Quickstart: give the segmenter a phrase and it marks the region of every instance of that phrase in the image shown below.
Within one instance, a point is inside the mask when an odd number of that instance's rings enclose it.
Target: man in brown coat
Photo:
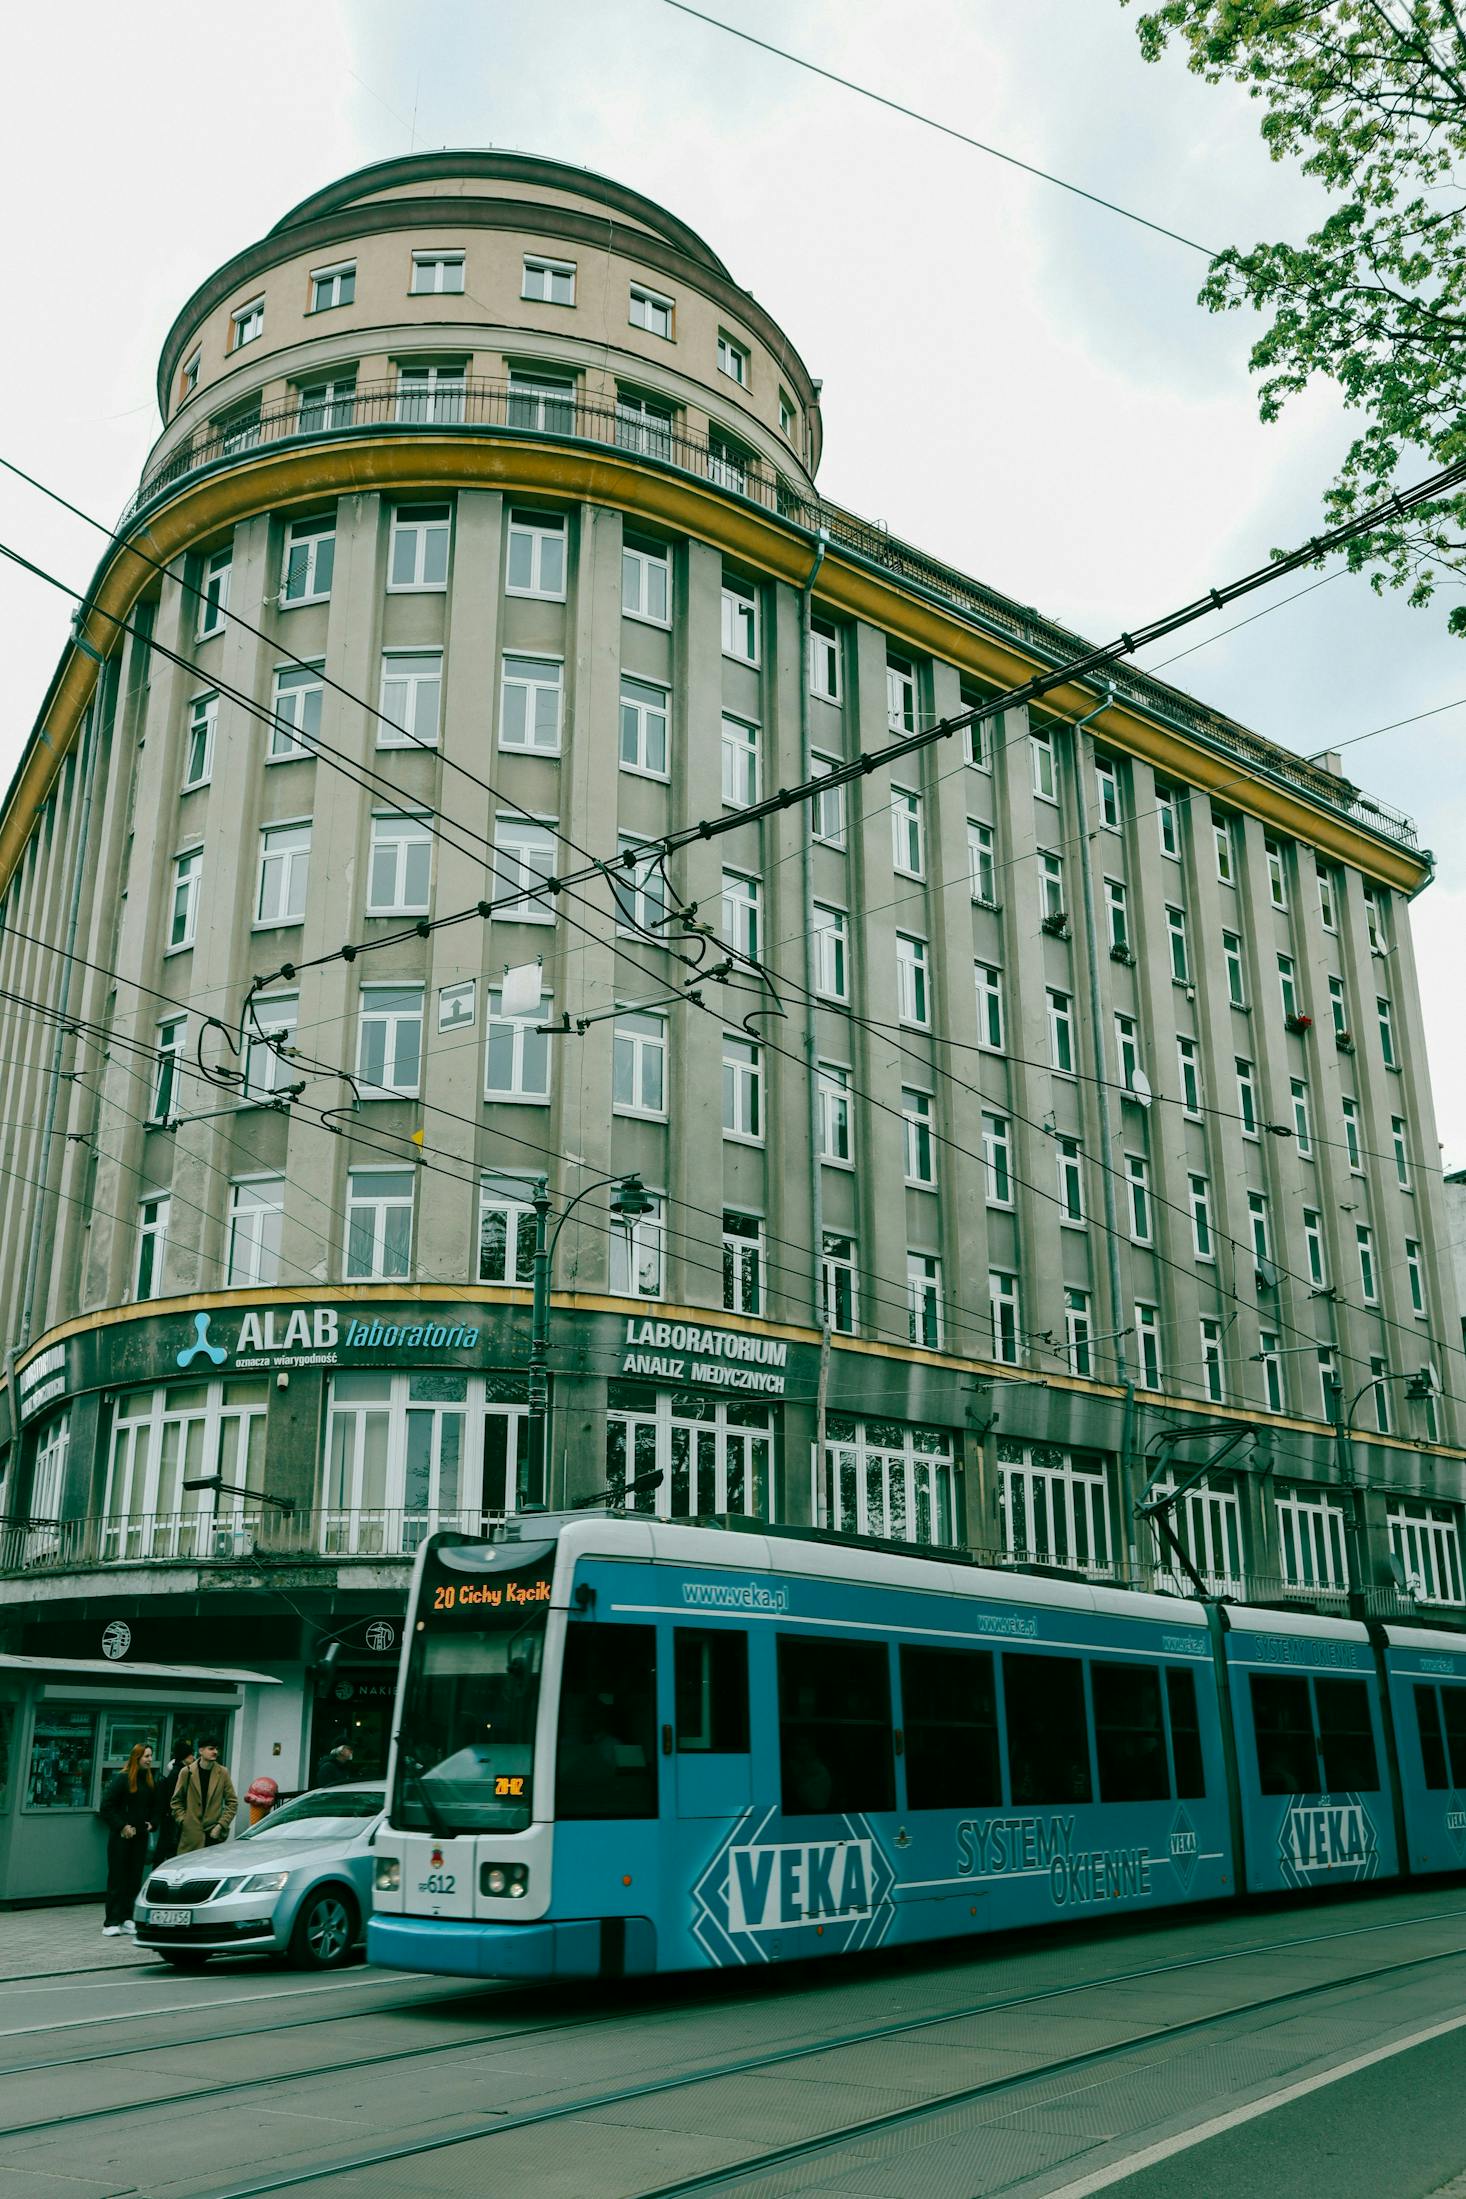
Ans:
[[[211,1738],[199,1742],[195,1757],[180,1774],[171,1797],[171,1813],[179,1829],[177,1852],[182,1854],[224,1841],[238,1809],[238,1797],[227,1769],[219,1760],[218,1740]]]

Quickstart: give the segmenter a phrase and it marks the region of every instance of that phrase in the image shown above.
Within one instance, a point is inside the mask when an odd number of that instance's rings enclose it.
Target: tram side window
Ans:
[[[658,1771],[656,1751],[656,1630],[645,1626],[581,1623],[567,1629],[559,1718],[555,1811],[561,1820],[655,1818],[658,1808]]]
[[[1442,1725],[1439,1692],[1434,1685],[1416,1684],[1414,1691],[1425,1785],[1429,1790],[1446,1790],[1453,1784],[1447,1766],[1445,1740]]]
[[[1090,1802],[1092,1794],[1082,1663],[1076,1658],[1020,1654],[1003,1656],[1003,1674],[1012,1805],[1016,1806]]]
[[[908,1802],[912,1809],[955,1809],[1002,1806],[1002,1794],[997,1725],[994,1662],[991,1652],[903,1645],[900,1651],[900,1675]]]
[[[1308,1681],[1301,1677],[1255,1673],[1251,1675],[1251,1694],[1260,1791],[1264,1794],[1312,1793],[1320,1790]]]
[[[888,1652],[884,1644],[852,1640],[815,1640],[781,1635],[778,1639],[778,1668],[782,1805],[785,1816],[888,1810],[894,1808],[894,1765]]]
[[[1150,1665],[1094,1662],[1091,1666],[1100,1801],[1127,1802],[1170,1799],[1170,1784],[1162,1718],[1159,1668]]]
[[[746,1753],[749,1748],[749,1716],[747,1635],[735,1629],[677,1629],[674,1634],[675,1670],[676,1745],[679,1753]]]
[[[1181,1799],[1204,1798],[1206,1791],[1204,1760],[1198,1714],[1195,1675],[1189,1667],[1171,1666],[1166,1669],[1167,1690],[1176,1794]]]
[[[1376,1789],[1381,1785],[1370,1713],[1369,1686],[1364,1679],[1318,1678],[1315,1684],[1324,1790],[1332,1793]]]
[[[1444,1686],[1440,1690],[1449,1763],[1452,1771],[1452,1784],[1459,1788],[1466,1787],[1466,1687]]]

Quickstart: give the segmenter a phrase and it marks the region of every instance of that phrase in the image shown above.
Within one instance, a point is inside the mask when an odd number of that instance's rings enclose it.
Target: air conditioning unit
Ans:
[[[213,1536],[213,1555],[216,1560],[223,1561],[245,1559],[253,1556],[255,1551],[255,1536],[252,1529],[245,1527],[219,1526],[215,1528]]]

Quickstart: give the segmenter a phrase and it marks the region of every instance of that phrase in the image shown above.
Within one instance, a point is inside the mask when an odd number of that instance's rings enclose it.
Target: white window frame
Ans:
[[[1197,1260],[1214,1263],[1216,1258],[1214,1225],[1212,1215],[1209,1180],[1204,1174],[1188,1173],[1188,1202],[1194,1253]]]
[[[411,1276],[415,1213],[415,1181],[413,1169],[354,1164],[347,1170],[346,1232],[343,1244],[342,1271],[344,1280],[404,1280]],[[401,1266],[385,1264],[390,1248],[392,1216],[400,1217],[405,1209],[408,1224],[406,1244]],[[369,1266],[353,1265],[354,1249],[361,1250],[356,1234],[361,1213],[371,1213]],[[406,1194],[385,1188],[388,1183],[405,1184]],[[366,1195],[376,1186],[374,1197]]]
[[[1280,1571],[1285,1584],[1302,1588],[1342,1591],[1348,1587],[1344,1507],[1325,1488],[1296,1484],[1275,1493],[1275,1511]]]
[[[980,1050],[1002,1055],[1005,1050],[1005,1019],[1001,968],[978,961],[974,963],[978,1037],[977,1043]]]
[[[672,563],[670,550],[632,541],[622,541],[622,613],[624,617],[665,629],[670,627],[672,619]],[[659,593],[665,607],[661,612],[652,607]]]
[[[1156,781],[1154,790],[1159,844],[1163,857],[1180,862],[1181,857],[1181,841],[1178,810],[1178,797],[1175,789]]]
[[[889,788],[893,872],[919,880],[924,877],[924,824],[921,793],[908,788],[894,785]]]
[[[609,1288],[614,1295],[645,1299],[660,1299],[665,1293],[666,1234],[663,1201],[653,1194],[649,1207],[643,1213],[614,1215],[609,1234]]]
[[[720,329],[717,336],[716,360],[718,371],[726,376],[742,389],[750,387],[751,365],[751,350],[749,346]]]
[[[808,681],[811,694],[837,705],[841,699],[841,631],[834,622],[814,617],[810,621]]]
[[[1261,1133],[1257,1082],[1254,1063],[1250,1059],[1234,1056],[1234,1062],[1242,1136],[1255,1142],[1259,1141]]]
[[[562,658],[506,649],[501,656],[499,749],[511,754],[557,755],[561,752],[564,693],[564,662]],[[552,698],[553,725],[542,725],[542,714],[541,697]]]
[[[1280,843],[1268,836],[1264,841],[1264,854],[1271,906],[1277,910],[1286,911],[1289,905],[1285,853]]]
[[[1300,1014],[1296,959],[1290,955],[1278,954],[1277,961],[1281,1000],[1285,1019],[1296,1019]]]
[[[401,503],[393,506],[389,528],[387,587],[388,593],[437,593],[446,592],[452,542],[453,505],[449,503]],[[401,546],[411,538],[410,577],[399,577]],[[441,535],[442,578],[432,577],[439,537]]]
[[[266,297],[262,294],[230,311],[231,328],[230,349],[232,354],[264,335]]]
[[[824,903],[814,903],[812,909],[812,920],[816,993],[822,998],[842,1003],[849,1002],[851,991],[850,935],[848,913],[844,910]]]
[[[1397,1498],[1386,1513],[1391,1550],[1403,1570],[1407,1591],[1421,1605],[1460,1606],[1465,1599],[1459,1521],[1456,1507],[1435,1503],[1412,1503]]]
[[[1223,959],[1227,975],[1227,996],[1230,1005],[1238,1009],[1247,1007],[1246,965],[1243,942],[1240,934],[1224,930],[1222,934]]]
[[[222,631],[227,618],[232,568],[232,541],[203,559],[200,576],[196,638],[201,641],[212,637]]]
[[[1091,1294],[1086,1290],[1073,1286],[1065,1288],[1065,1344],[1067,1361],[1071,1374],[1087,1378],[1093,1377],[1094,1365]]]
[[[1394,1115],[1390,1119],[1392,1148],[1398,1185],[1403,1190],[1411,1190],[1411,1178],[1407,1119]]]
[[[552,926],[555,921],[554,901],[544,891],[546,881],[553,877],[557,840],[549,825],[502,810],[495,819],[493,867],[494,880],[493,913],[496,921]]]
[[[231,1181],[223,1282],[226,1289],[266,1286],[279,1282],[285,1203],[285,1179],[282,1174],[236,1178]]]
[[[1419,1320],[1429,1319],[1426,1298],[1424,1265],[1420,1240],[1407,1237],[1404,1241],[1405,1263],[1410,1301],[1413,1317]]]
[[[858,1245],[854,1238],[842,1232],[825,1231],[822,1237],[820,1302],[823,1322],[835,1334],[854,1335],[858,1332],[860,1312],[859,1267]]]
[[[475,1273],[477,1282],[522,1288],[532,1284],[536,1221],[533,1203],[534,1180],[486,1170],[479,1179],[478,1226],[475,1250]],[[494,1264],[487,1256],[485,1224],[496,1216],[502,1224],[501,1272],[492,1272]]]
[[[322,433],[355,425],[356,415],[357,377],[353,369],[340,374],[294,385],[297,401],[296,430],[303,434]]]
[[[1200,1048],[1196,1039],[1186,1034],[1179,1034],[1177,1039],[1178,1073],[1182,1111],[1189,1119],[1202,1119]]]
[[[907,1250],[907,1304],[909,1341],[915,1348],[941,1352],[944,1344],[944,1329],[941,1261],[938,1256]]]
[[[954,1542],[952,1442],[946,1431],[830,1414],[823,1462],[815,1457],[814,1519],[822,1526],[849,1534],[875,1535],[917,1546],[949,1546]]]
[[[1051,733],[1044,729],[1030,728],[1029,739],[1032,779],[1032,789],[1035,799],[1057,804],[1059,800],[1057,765]]]
[[[931,1029],[931,967],[929,942],[920,936],[898,932],[896,936],[896,959],[898,1020],[911,1028]]]
[[[377,748],[434,749],[439,743],[443,670],[442,649],[390,648],[382,653]]]
[[[219,698],[217,691],[211,690],[192,698],[189,707],[189,722],[185,730],[185,755],[183,776],[180,791],[186,793],[206,786],[211,782],[218,716]]]
[[[759,603],[757,590],[753,586],[725,577],[721,587],[721,653],[735,661],[756,666],[759,662]]]
[[[989,1312],[993,1360],[998,1364],[1017,1365],[1021,1360],[1022,1333],[1019,1316],[1019,1280],[1016,1273],[989,1268],[988,1279]]]
[[[158,1023],[153,1076],[149,1097],[147,1120],[150,1125],[160,1125],[172,1118],[179,1095],[178,1088],[182,1060],[187,1050],[188,1016],[184,1014],[160,1019]]]
[[[1134,1076],[1141,1066],[1140,1053],[1139,1026],[1136,1018],[1117,1011],[1114,1015],[1114,1023],[1118,1079],[1122,1090],[1128,1093],[1134,1090]]]
[[[312,819],[276,820],[261,828],[253,930],[293,927],[305,921],[313,832]]]
[[[1271,1263],[1273,1258],[1271,1223],[1267,1195],[1263,1191],[1251,1190],[1248,1194],[1248,1211],[1254,1258],[1259,1262]]]
[[[1094,764],[1097,788],[1097,807],[1102,828],[1119,833],[1122,829],[1122,813],[1118,762],[1114,759],[1096,754]]]
[[[846,820],[845,787],[843,782],[815,795],[810,804],[810,837],[823,845],[842,850],[846,847]],[[812,752],[811,759],[811,777],[824,778],[838,768],[840,759]]]
[[[970,896],[975,905],[991,908],[996,905],[995,835],[993,828],[979,820],[968,818],[967,823],[967,844]]]
[[[722,1048],[723,1095],[722,1134],[726,1141],[762,1145],[764,1141],[765,1108],[763,1047],[743,1032],[724,1031]]]
[[[659,683],[635,677],[623,670],[619,685],[618,708],[618,761],[621,771],[666,782],[670,776],[671,744],[671,691]]]
[[[1349,1034],[1347,998],[1342,976],[1330,974],[1327,981],[1333,1026],[1337,1037]]]
[[[1306,1079],[1292,1078],[1290,1082],[1290,1094],[1296,1150],[1301,1157],[1307,1159],[1312,1157],[1313,1149],[1308,1088]]]
[[[522,257],[521,298],[526,301],[573,307],[575,303],[576,263],[552,258],[539,254],[525,253]],[[556,295],[557,280],[565,291],[565,295]],[[542,278],[537,288],[534,278]]]
[[[1377,1018],[1382,1058],[1387,1068],[1398,1069],[1400,1064],[1395,1038],[1392,1005],[1387,996],[1376,996]]]
[[[998,1438],[998,1502],[1004,1554],[1015,1563],[1037,1563],[1086,1575],[1111,1573],[1114,1561],[1108,1476],[1102,1459],[1080,1457],[1055,1445]]]
[[[1341,1118],[1345,1133],[1345,1145],[1349,1170],[1354,1175],[1363,1176],[1365,1171],[1360,1133],[1360,1116],[1358,1102],[1352,1096],[1342,1095],[1340,1102]]]
[[[568,529],[564,516],[511,508],[506,531],[505,571],[505,594],[512,597],[554,601],[566,601],[568,566]],[[516,582],[513,578],[517,550],[528,550],[529,578]],[[546,578],[546,564],[552,569]],[[558,580],[553,569],[558,565]]]
[[[428,914],[431,904],[432,876],[432,833],[425,817],[401,812],[376,813],[371,817],[365,914],[370,917]],[[391,899],[383,899],[379,893],[379,855],[384,857],[391,849]],[[426,862],[421,864],[424,880],[421,897],[410,891],[415,849],[426,850]]]
[[[850,1069],[843,1065],[822,1061],[816,1065],[816,1088],[819,1148],[819,1158],[823,1164],[849,1169],[854,1167],[854,1119]]]
[[[538,1011],[524,1016],[505,1016],[502,1011],[500,988],[490,987],[486,998],[484,1056],[484,1097],[486,1104],[549,1106],[552,1097],[554,1053],[545,1028],[553,1022],[549,997],[542,998]],[[501,1048],[504,1034],[509,1033],[510,1076],[508,1083],[496,1086],[491,1080],[493,1053],[497,1042]],[[543,1081],[530,1081],[530,1069],[543,1067]]]
[[[1263,1386],[1267,1410],[1280,1414],[1286,1411],[1286,1389],[1279,1337],[1276,1332],[1261,1331],[1259,1356],[1263,1369]]]
[[[1211,817],[1218,882],[1235,885],[1236,869],[1235,846],[1231,821],[1213,812]]]
[[[254,995],[251,1004],[252,1020],[245,1044],[242,1096],[249,1103],[267,1101],[293,1080],[285,1056],[297,1033],[299,1010],[298,993]]]
[[[464,295],[466,280],[466,250],[447,248],[435,249],[413,249],[411,256],[410,295]]]
[[[337,518],[334,508],[330,513],[316,514],[290,522],[286,529],[282,556],[279,604],[281,611],[329,600],[334,570]]]
[[[1164,1369],[1161,1351],[1159,1310],[1155,1305],[1137,1301],[1134,1310],[1139,1382],[1137,1386],[1151,1392],[1160,1391],[1164,1380]]]
[[[722,1217],[723,1306],[725,1312],[756,1316],[764,1311],[764,1278],[766,1266],[766,1229],[763,1217],[725,1206]]]
[[[1373,1306],[1379,1303],[1379,1275],[1375,1252],[1373,1229],[1371,1225],[1356,1223],[1355,1235],[1360,1277],[1361,1298],[1364,1304]]]
[[[398,423],[413,425],[462,425],[465,413],[467,374],[464,360],[433,362],[407,361],[398,364],[395,391],[395,414]]]
[[[1060,1136],[1056,1141],[1056,1160],[1060,1221],[1062,1227],[1083,1227],[1087,1220],[1084,1192],[1083,1148],[1078,1139]]]
[[[905,738],[911,738],[920,728],[916,666],[906,659],[888,655],[886,665],[887,721],[889,730]]]
[[[1129,1238],[1134,1244],[1150,1246],[1154,1241],[1154,1217],[1148,1157],[1128,1151],[1125,1156],[1125,1173],[1129,1214]]]
[[[1165,913],[1171,973],[1174,982],[1183,986],[1191,986],[1190,954],[1186,915],[1183,908],[1167,903]]]
[[[1338,929],[1339,886],[1337,878],[1331,866],[1321,861],[1316,861],[1316,868],[1321,926],[1328,933],[1336,933]]]
[[[668,1027],[666,1016],[625,1008],[617,1013],[613,1026],[612,1112],[618,1114],[658,1120],[666,1120],[669,1084]]]
[[[990,1207],[1011,1210],[1015,1203],[1015,1181],[1012,1162],[1013,1143],[1011,1117],[994,1112],[984,1111],[982,1117],[982,1146],[985,1175],[985,1203]]]
[[[356,1080],[359,1096],[367,1101],[416,1097],[420,1092],[425,1041],[425,988],[421,982],[382,982],[360,985],[358,1000],[358,1038]],[[382,1076],[372,1076],[368,1058],[380,1032]],[[405,1040],[412,1069],[410,1077],[400,1073],[405,1067],[401,1054]]]
[[[723,808],[745,809],[760,799],[760,730],[759,725],[724,712],[721,718],[721,779]]]
[[[904,1085],[901,1091],[904,1180],[909,1187],[933,1191],[937,1186],[935,1102],[933,1093]]]
[[[269,751],[265,762],[272,764],[315,757],[324,703],[325,686],[323,666],[316,664],[288,664],[277,666],[273,674],[272,715]]]
[[[133,1300],[142,1302],[162,1296],[164,1272],[171,1221],[171,1193],[153,1192],[138,1200],[137,1241],[133,1274]]]
[[[1077,1057],[1075,1047],[1075,1026],[1072,994],[1056,988],[1046,988],[1046,1011],[1050,1049],[1050,1065],[1054,1074],[1068,1076],[1077,1075]]]
[[[610,869],[609,877],[619,933],[647,938],[654,944],[666,944],[667,883],[658,852],[641,854],[644,843],[623,832],[618,839],[619,862]]]
[[[200,844],[175,854],[173,860],[168,919],[168,936],[165,955],[189,951],[196,942],[204,850]]]
[[[308,312],[314,313],[329,310],[355,302],[355,280],[358,263],[353,259],[313,269],[310,274],[311,296]]]
[[[1303,1230],[1308,1274],[1311,1285],[1319,1289],[1327,1289],[1328,1267],[1327,1246],[1321,1212],[1305,1207],[1302,1211]]]
[[[629,285],[628,317],[630,325],[669,341],[675,341],[675,303],[673,299],[643,284],[633,281]]]
[[[1107,875],[1103,879],[1106,908],[1108,937],[1111,950],[1130,952],[1128,893],[1125,882]]]
[[[1225,1403],[1225,1370],[1222,1348],[1222,1324],[1214,1318],[1201,1317],[1199,1324],[1200,1342],[1201,1388],[1210,1402]]]

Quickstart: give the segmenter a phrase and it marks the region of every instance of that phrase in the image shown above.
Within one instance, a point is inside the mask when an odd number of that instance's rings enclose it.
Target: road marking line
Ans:
[[[331,1992],[359,1989],[367,1980],[345,1980],[335,1984],[298,1986],[279,1991],[225,1999],[221,1996],[181,2003],[152,2005],[100,2015],[67,2019],[57,2022],[19,2026],[0,2031],[0,2037],[25,2036],[68,2028],[91,2027],[114,2022],[135,2022],[156,2014],[242,2007],[253,2003],[306,1995],[316,1997]],[[395,1973],[392,1981],[436,1977],[436,1973]]]
[[[1466,2013],[1445,2020],[1298,2081],[1260,2099],[1246,2103],[1049,2192],[1044,2199],[1081,2199],[1274,2110],[1423,2044],[1466,2027]]]

